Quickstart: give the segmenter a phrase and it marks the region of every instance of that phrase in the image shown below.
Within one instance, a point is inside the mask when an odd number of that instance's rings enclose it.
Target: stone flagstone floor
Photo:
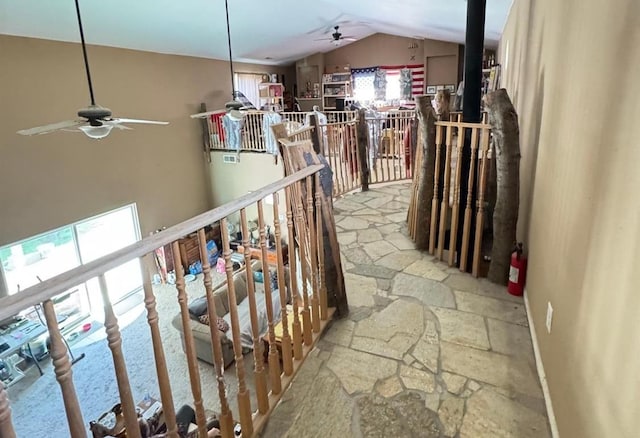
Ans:
[[[430,437],[470,438],[496,437],[541,438],[550,437],[544,401],[535,366],[534,356],[523,299],[508,295],[505,289],[450,268],[427,253],[417,251],[407,234],[406,215],[409,199],[409,184],[395,184],[347,196],[334,203],[351,315],[333,322],[305,363],[272,415],[261,437],[362,437],[399,438]]]

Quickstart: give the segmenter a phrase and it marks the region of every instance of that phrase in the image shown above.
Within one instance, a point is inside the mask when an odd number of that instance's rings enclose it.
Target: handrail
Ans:
[[[175,225],[98,259],[70,270],[23,290],[19,293],[0,299],[0,320],[8,318],[27,308],[43,302],[79,284],[89,280],[132,259],[144,256],[165,245],[180,239],[188,234],[218,221],[276,192],[321,170],[323,166],[318,164],[310,166],[280,180],[238,198],[233,201],[208,211]]]
[[[491,125],[482,123],[464,122],[439,121],[435,122],[435,126],[443,126],[447,127],[448,126],[462,128],[472,128],[487,129],[491,129]]]

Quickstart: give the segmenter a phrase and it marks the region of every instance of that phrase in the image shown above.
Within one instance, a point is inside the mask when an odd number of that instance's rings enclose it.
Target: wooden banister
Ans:
[[[293,174],[253,192],[244,195],[231,202],[206,212],[147,237],[133,244],[105,256],[46,280],[16,294],[0,299],[0,320],[8,318],[27,308],[45,301],[67,290],[91,279],[130,260],[141,257],[177,240],[253,204],[271,194],[279,191],[293,183],[314,174],[322,169],[323,165],[312,165]]]

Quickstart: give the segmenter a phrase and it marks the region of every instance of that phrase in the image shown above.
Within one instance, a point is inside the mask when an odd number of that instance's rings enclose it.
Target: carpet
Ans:
[[[8,389],[14,426],[18,437],[29,437],[42,436],[43,426],[47,431],[47,437],[65,437],[69,435],[61,392],[50,359],[40,362],[46,375],[39,377],[35,366],[29,369],[24,379]],[[72,367],[74,383],[88,433],[88,423],[97,418],[119,401],[111,352],[107,344],[104,327],[71,346],[75,356],[85,353],[85,358]],[[122,339],[122,347],[134,400],[138,402],[148,395],[160,399],[150,334],[145,306],[141,303],[122,315],[118,316]],[[194,405],[187,364],[178,332],[171,324],[171,319],[179,310],[176,288],[170,285],[155,285],[154,290],[156,296],[160,330],[176,409],[185,404]],[[203,400],[206,409],[219,412],[218,394],[214,367],[198,360]],[[230,406],[237,418],[237,380],[235,364],[225,370],[225,380]],[[248,386],[252,394],[252,405],[255,406],[253,376],[253,354],[243,357]],[[189,300],[205,294],[201,274],[196,280],[186,284]],[[225,279],[224,275],[214,273],[214,285]]]

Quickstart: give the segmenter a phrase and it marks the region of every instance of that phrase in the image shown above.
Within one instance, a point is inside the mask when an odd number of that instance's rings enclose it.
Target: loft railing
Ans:
[[[264,123],[266,111],[250,111],[243,111],[244,115],[242,125],[240,146],[239,150],[245,152],[267,152],[265,138],[270,126]],[[203,118],[206,120],[210,150],[236,151],[225,132],[222,119],[226,113],[226,110],[217,110],[198,114],[191,117]],[[282,112],[278,113],[290,131],[298,130],[309,123],[309,112]],[[328,111],[323,112],[327,117],[328,123],[335,123],[344,122],[355,119],[357,113],[352,111]]]
[[[327,285],[324,274],[325,258],[324,232],[335,233],[335,227],[322,221],[329,213],[320,198],[322,192],[319,175],[322,165],[311,165],[270,185],[148,237],[123,249],[47,280],[17,294],[0,299],[0,321],[36,305],[42,306],[50,340],[50,351],[54,371],[61,389],[70,437],[86,437],[88,424],[77,397],[68,351],[58,325],[52,298],[78,284],[97,277],[101,288],[105,318],[104,325],[112,358],[127,438],[137,438],[141,436],[127,368],[127,362],[154,359],[167,436],[177,438],[178,434],[172,389],[176,385],[190,385],[196,417],[198,437],[205,437],[207,423],[197,356],[190,324],[187,293],[178,240],[184,236],[197,233],[209,319],[215,322],[217,314],[213,290],[212,268],[209,264],[205,227],[218,223],[221,231],[221,246],[226,278],[231,340],[236,365],[238,417],[233,418],[224,375],[225,364],[221,334],[212,322],[209,329],[217,383],[220,427],[223,438],[232,438],[235,421],[240,423],[243,437],[251,437],[259,432],[333,314],[333,309],[328,307]],[[107,271],[133,259],[139,259],[144,275],[144,299],[153,348],[153,358],[124,358],[122,346],[128,340],[122,337],[110,299],[104,275]],[[158,315],[155,296],[150,277],[155,271],[154,251],[171,244],[176,270],[175,284],[184,334],[184,348],[188,365],[188,376],[169,376],[159,322],[171,320],[169,315]],[[233,254],[227,224],[238,215],[243,257],[252,332],[255,394],[251,394],[245,372],[234,277]],[[272,287],[267,275],[274,266],[269,264],[265,216],[268,208],[273,210],[277,283]],[[0,438],[12,438],[16,436],[6,391],[0,384]],[[250,250],[248,209],[257,209],[259,235],[257,248]],[[264,364],[262,336],[259,332],[258,316],[267,314],[268,364]],[[252,263],[258,263],[264,274],[263,291],[259,292],[254,279]],[[276,321],[274,314],[279,307],[282,320]],[[281,331],[276,339],[275,328],[279,323]],[[285,248],[289,264],[285,266]],[[252,260],[256,253],[261,262]],[[286,216],[286,224],[279,219]],[[273,204],[266,207],[267,199]]]

